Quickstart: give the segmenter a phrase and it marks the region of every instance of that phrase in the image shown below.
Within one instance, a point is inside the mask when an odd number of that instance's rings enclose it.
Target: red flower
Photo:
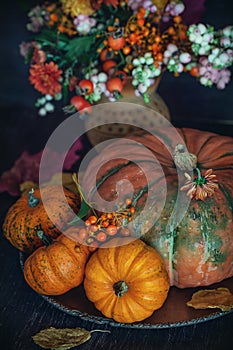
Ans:
[[[61,91],[61,84],[59,83],[59,79],[60,79],[62,74],[62,70],[59,70],[59,67],[53,62],[49,62],[51,63],[39,64],[35,64],[31,66],[30,71],[30,75],[29,79],[30,81],[34,86],[34,88],[43,94],[48,94],[52,96],[53,96]]]

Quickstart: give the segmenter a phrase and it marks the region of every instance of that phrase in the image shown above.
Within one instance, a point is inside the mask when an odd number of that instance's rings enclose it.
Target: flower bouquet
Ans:
[[[233,61],[233,26],[228,26],[222,29],[216,29],[212,26],[200,23],[185,24],[185,4],[179,0],[87,0],[83,1],[75,0],[59,0],[61,1],[46,2],[33,8],[28,14],[30,21],[26,27],[35,34],[33,40],[27,43],[23,42],[20,47],[21,52],[30,68],[29,80],[36,90],[43,95],[35,102],[41,116],[53,111],[55,102],[63,98],[64,111],[69,112],[81,111],[98,102],[104,97],[111,101],[116,101],[124,94],[127,84],[131,84],[137,97],[142,97],[145,103],[149,102],[148,90],[154,83],[155,79],[160,77],[166,69],[176,76],[186,72],[198,79],[201,84],[209,87],[213,85],[222,90],[230,80],[231,74],[229,68]]]

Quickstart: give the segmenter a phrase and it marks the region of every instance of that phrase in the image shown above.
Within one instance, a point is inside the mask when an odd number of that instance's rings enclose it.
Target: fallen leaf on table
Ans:
[[[82,344],[90,339],[92,332],[106,332],[110,333],[109,331],[101,330],[97,330],[89,331],[83,328],[67,328],[59,329],[52,327],[42,330],[38,333],[33,336],[32,337],[35,343],[41,347],[46,349],[59,350],[67,350]]]
[[[186,303],[187,305],[192,307],[196,309],[217,308],[221,309],[222,311],[226,311],[232,309],[233,307],[233,295],[228,288],[219,288],[215,289],[208,289],[200,290],[194,293],[192,296],[191,300]]]

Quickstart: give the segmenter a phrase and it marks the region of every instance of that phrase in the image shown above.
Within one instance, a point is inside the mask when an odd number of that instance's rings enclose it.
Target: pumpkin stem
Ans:
[[[177,144],[173,153],[175,165],[181,170],[188,171],[193,171],[197,166],[197,156],[193,154],[188,152],[184,144]]]
[[[46,247],[52,244],[53,241],[47,236],[46,235],[42,229],[41,226],[39,227],[34,228],[36,229],[36,232],[38,237],[43,243]]]
[[[117,297],[121,297],[128,291],[129,287],[125,281],[119,281],[117,282],[113,285],[113,289]]]
[[[36,206],[39,202],[39,199],[35,197],[34,196],[34,189],[32,188],[30,192],[29,190],[28,197],[28,204],[30,208],[32,208]]]

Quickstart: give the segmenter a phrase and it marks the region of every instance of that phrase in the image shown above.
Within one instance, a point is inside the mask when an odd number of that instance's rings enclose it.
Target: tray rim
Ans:
[[[225,316],[231,314],[233,311],[233,309],[226,311],[217,311],[210,314],[202,317],[198,317],[190,320],[186,320],[169,323],[157,323],[153,324],[149,323],[139,323],[141,322],[133,323],[123,323],[117,322],[112,319],[103,316],[91,315],[85,312],[82,312],[76,309],[71,309],[60,303],[51,296],[47,296],[33,291],[51,305],[55,307],[59,310],[67,314],[72,316],[81,318],[82,320],[87,321],[101,325],[108,325],[114,327],[118,327],[136,329],[164,329],[195,325],[213,320],[217,318]],[[23,252],[19,252],[19,259],[20,265],[22,272],[24,269],[24,265],[25,255]]]

